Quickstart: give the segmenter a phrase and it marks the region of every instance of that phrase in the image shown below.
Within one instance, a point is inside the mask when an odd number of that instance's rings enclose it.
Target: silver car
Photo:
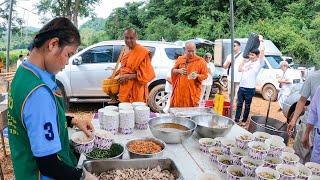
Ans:
[[[95,44],[80,51],[69,59],[69,63],[64,70],[58,73],[56,77],[58,88],[62,95],[64,96],[66,109],[72,103],[103,102],[107,102],[111,99],[102,91],[102,80],[110,77],[114,69],[121,50],[124,45],[124,40],[117,40],[115,41],[106,41]],[[173,64],[174,55],[177,50],[184,54],[183,47],[172,43],[153,41],[138,41],[138,43],[149,49],[152,53],[152,63],[156,76],[149,84],[149,97],[148,101],[150,108],[154,111],[161,111],[165,106],[167,98],[165,91],[164,92],[167,72],[169,72]]]

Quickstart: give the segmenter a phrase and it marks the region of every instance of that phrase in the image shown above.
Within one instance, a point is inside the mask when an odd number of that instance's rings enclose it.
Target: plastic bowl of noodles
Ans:
[[[299,175],[299,171],[295,166],[286,164],[281,164],[276,166],[276,169],[280,174],[281,179],[291,180],[295,180],[298,176]]]
[[[87,136],[84,132],[80,131],[76,132],[71,135],[70,142],[74,149],[77,153],[88,153],[92,151],[94,147],[94,143],[95,137],[94,135],[91,135],[91,137],[87,137]]]
[[[94,147],[97,148],[102,149],[106,149],[104,150],[110,149],[110,148],[113,143],[113,134],[111,132],[104,130],[100,129],[96,129],[94,133],[95,137],[94,143]]]
[[[279,179],[280,177],[280,173],[275,170],[271,168],[265,167],[259,167],[255,170],[256,174],[256,179],[261,180],[270,180]]]
[[[243,170],[241,166],[235,165],[231,165],[233,166],[229,166],[226,170],[227,174],[227,179],[240,179],[241,177],[245,177],[244,171]]]

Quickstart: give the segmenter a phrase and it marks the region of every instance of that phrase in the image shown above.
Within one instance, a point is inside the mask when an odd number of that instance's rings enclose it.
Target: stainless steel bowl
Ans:
[[[171,116],[166,116],[162,117],[157,117],[149,120],[149,127],[152,133],[155,137],[160,139],[167,143],[180,143],[191,136],[197,125],[195,122],[187,118]],[[184,131],[178,131],[180,130],[174,131],[166,131],[162,129],[156,128],[154,127],[157,125],[162,124],[165,123],[172,123],[181,125],[186,127],[190,130]]]
[[[197,123],[197,126],[196,131],[201,137],[212,138],[225,136],[226,134],[230,132],[231,129],[235,122],[231,119],[224,116],[216,115],[196,115],[198,116],[193,116],[191,119]],[[221,126],[221,127],[225,126],[229,126],[230,127],[224,128],[218,128],[213,126]]]
[[[111,147],[112,149],[112,146],[116,145],[121,146],[122,149],[121,150],[118,155],[110,158],[103,158],[106,159],[122,159],[123,157],[123,155],[125,151],[124,145],[120,143],[113,143]],[[90,156],[89,157],[89,153],[84,153],[84,154],[86,157],[86,159],[94,159],[92,160],[101,159],[99,158],[94,158]],[[108,150],[104,150],[102,151],[106,151]]]
[[[132,139],[126,143],[126,148],[129,154],[129,158],[131,159],[138,158],[147,158],[162,157],[163,155],[163,153],[166,147],[166,143],[159,139],[154,138],[150,138],[146,137],[147,138],[140,138]],[[162,150],[160,152],[152,154],[143,154],[134,152],[128,149],[128,146],[133,143],[137,141],[145,141],[143,140],[151,141],[161,146]]]

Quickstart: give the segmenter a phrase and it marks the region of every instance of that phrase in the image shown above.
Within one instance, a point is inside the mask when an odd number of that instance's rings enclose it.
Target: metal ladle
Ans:
[[[268,91],[267,89],[267,95],[269,99],[269,101],[267,113],[265,123],[265,127],[267,127],[267,123],[270,109],[271,102],[271,98],[273,94],[273,91],[269,89]]]

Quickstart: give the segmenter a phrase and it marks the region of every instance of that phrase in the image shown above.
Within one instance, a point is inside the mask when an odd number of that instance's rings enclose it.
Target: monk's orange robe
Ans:
[[[151,63],[151,52],[146,48],[138,44],[133,49],[123,56],[121,63],[120,72],[120,76],[127,74],[136,74],[138,78],[129,80],[125,83],[120,85],[119,94],[118,98],[120,102],[147,102],[148,98],[148,83],[155,77],[155,73]]]
[[[170,107],[197,107],[199,103],[202,85],[202,81],[208,77],[208,71],[206,63],[204,59],[200,57],[195,55],[193,58],[188,60],[186,64],[187,58],[186,54],[178,58],[171,72],[173,87]],[[182,75],[173,73],[173,69],[185,68],[187,63],[187,75]],[[188,79],[188,75],[193,72],[196,72],[198,75],[196,79]]]

